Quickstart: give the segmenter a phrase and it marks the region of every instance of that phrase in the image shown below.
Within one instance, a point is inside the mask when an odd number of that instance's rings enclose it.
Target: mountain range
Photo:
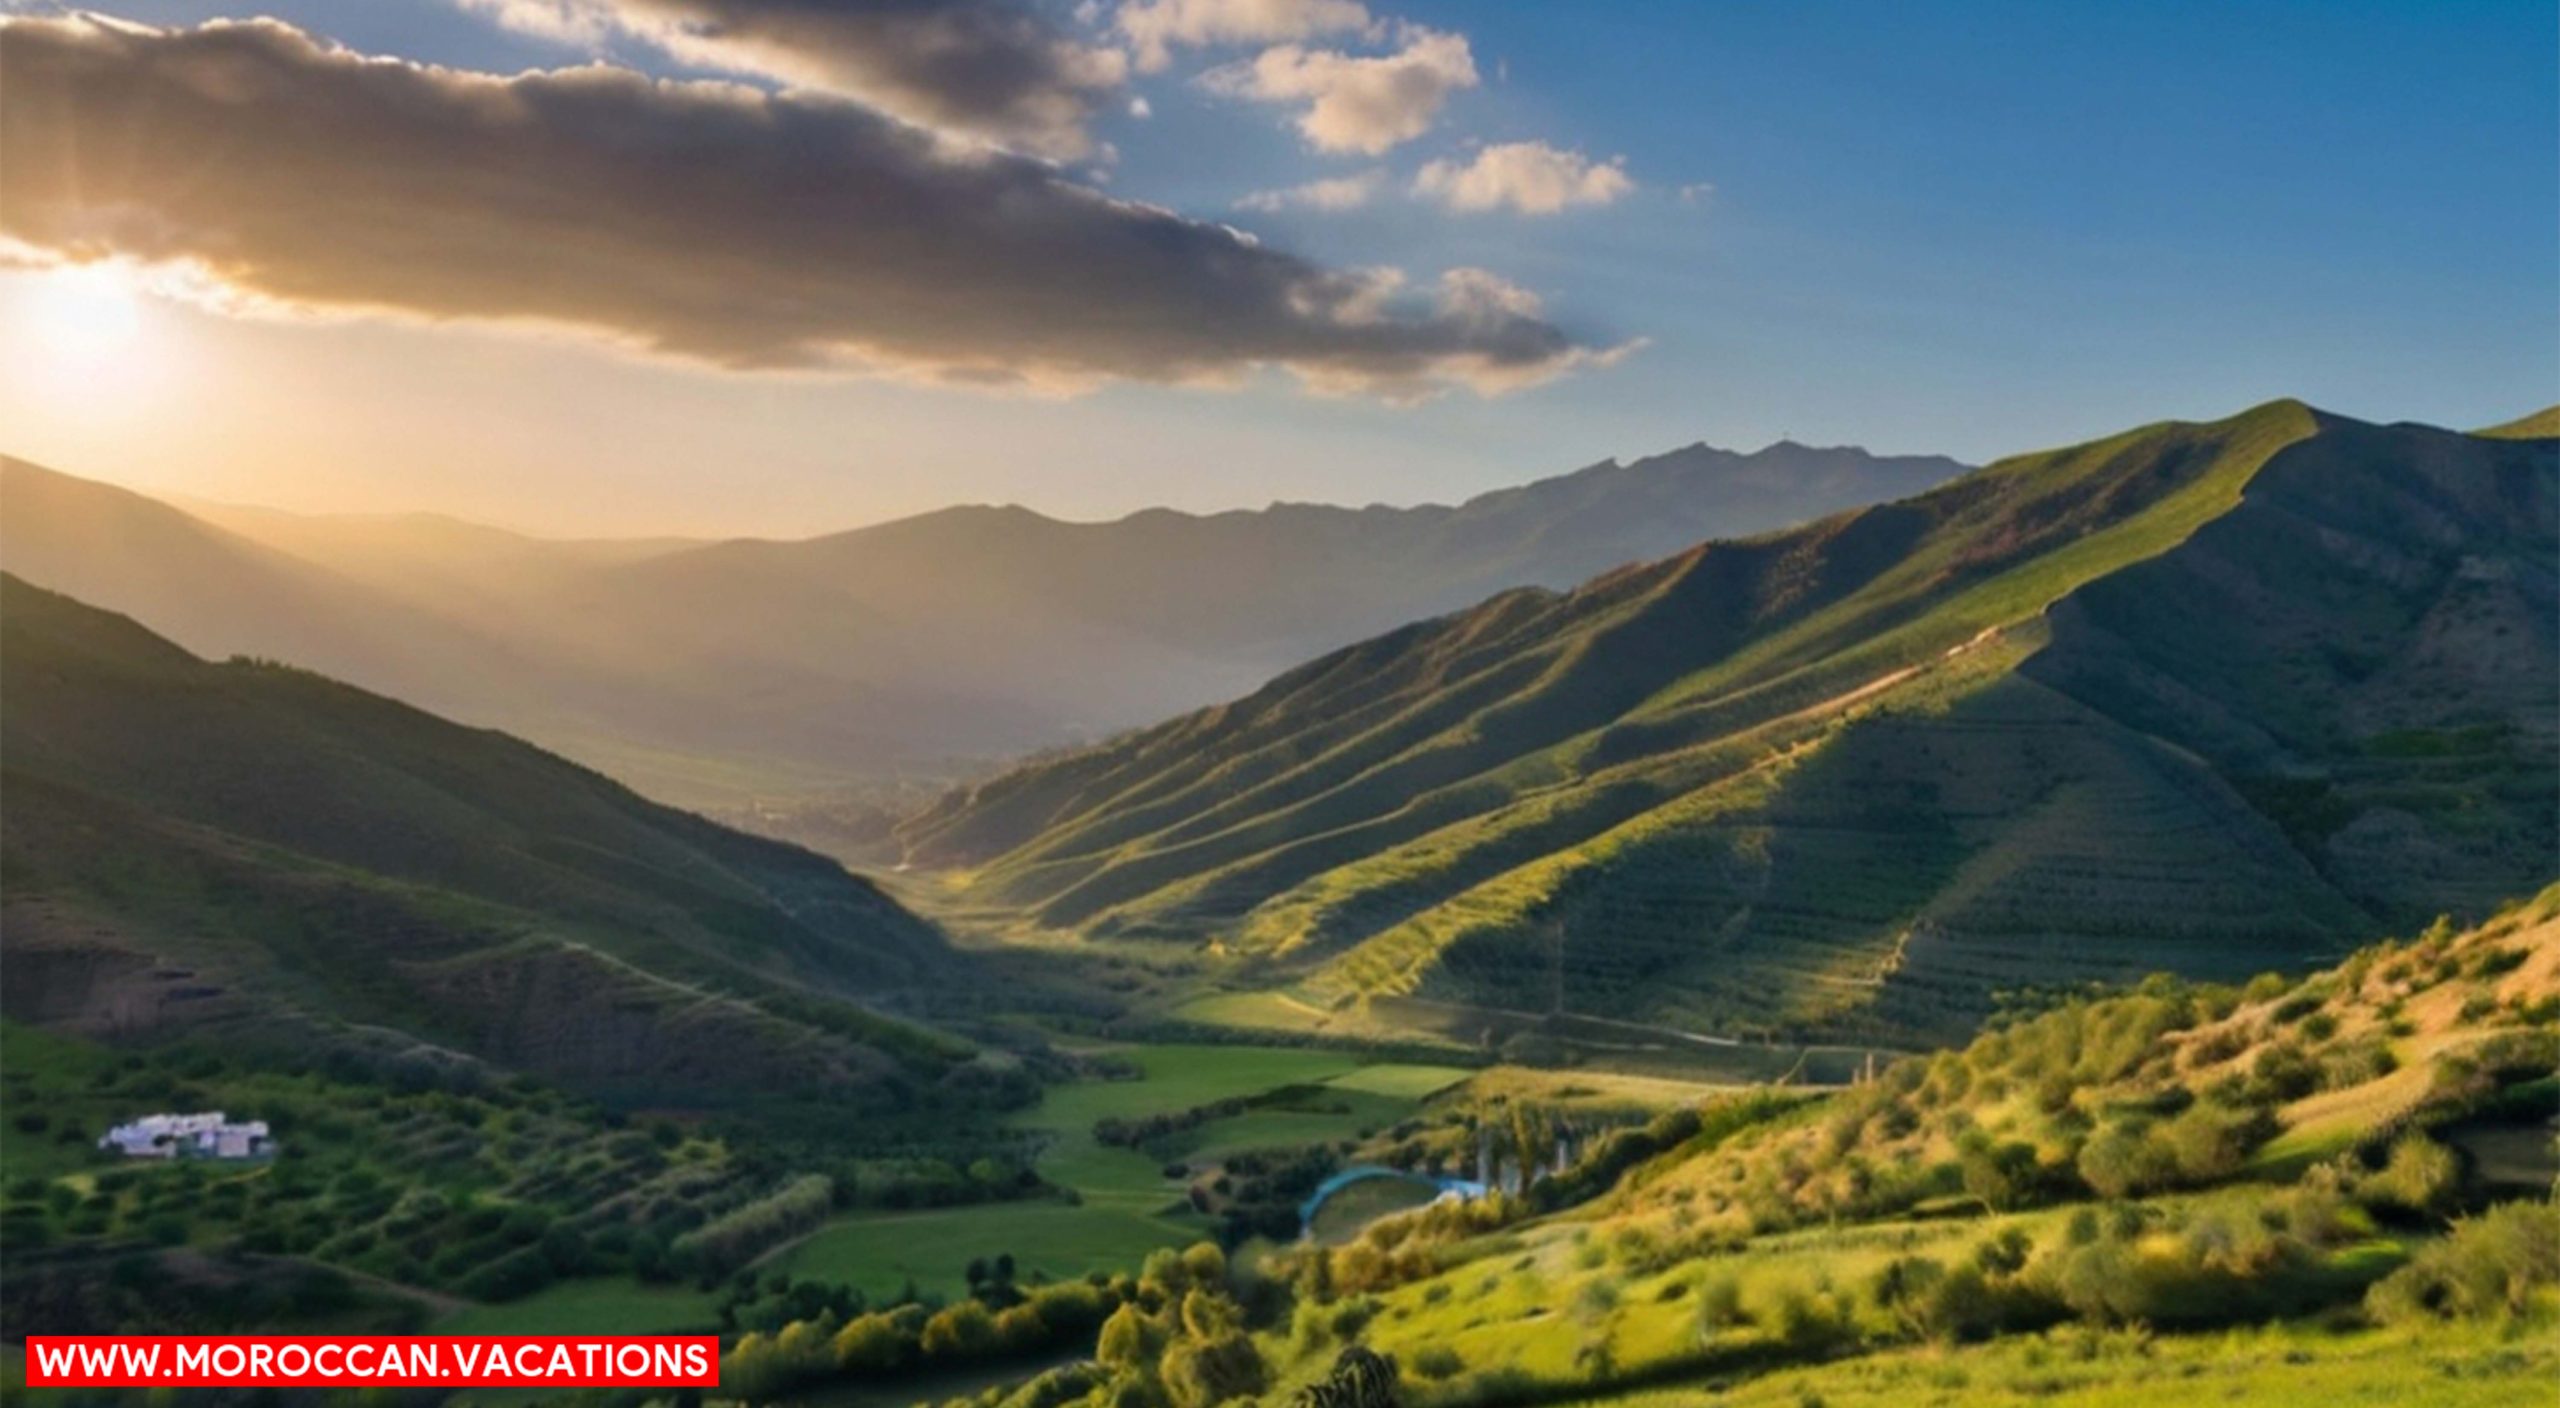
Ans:
[[[669,1105],[773,1088],[878,1109],[968,1066],[970,1046],[892,1014],[899,997],[951,979],[965,966],[935,930],[829,859],[652,803],[600,775],[498,733],[465,727],[290,666],[250,660],[206,663],[131,621],[0,573],[0,783],[9,811],[0,839],[0,926],[9,978],[0,995],[7,1019],[123,1041],[361,1050],[382,1058],[523,1072],[596,1094]]]
[[[191,651],[281,658],[473,723],[508,729],[673,802],[709,806],[855,787],[1076,742],[1238,693],[1307,656],[1516,585],[1567,586],[1608,567],[1918,491],[1963,470],[1955,461],[1780,443],[1748,455],[1697,446],[1621,465],[1614,461],[1448,506],[1344,508],[1295,504],[1202,516],[1156,509],[1107,523],[1067,523],[1015,507],[961,507],[806,541],[545,540],[433,515],[323,516],[152,498],[15,460],[0,460],[0,565],[29,581],[141,619]]]
[[[2543,884],[2558,850],[2560,450],[2537,417],[2488,435],[2367,424],[2281,400],[2217,423],[2160,423],[2087,444],[2006,459],[1917,496],[1619,569],[1565,592],[1521,589],[1320,656],[1240,698],[955,791],[899,832],[911,863],[954,871],[960,902],[1044,928],[1191,943],[1225,956],[1252,1024],[1349,1030],[1378,1008],[1405,1022],[1574,1013],[1715,1033],[1937,1040],[1972,1030],[2002,991],[2176,970],[2221,978],[2306,965],[2382,925],[2487,908]]]

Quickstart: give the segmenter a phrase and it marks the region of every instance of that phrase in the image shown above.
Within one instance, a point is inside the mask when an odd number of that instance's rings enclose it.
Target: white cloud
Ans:
[[[1172,46],[1259,45],[1302,40],[1338,33],[1371,31],[1375,24],[1367,8],[1356,0],[1126,0],[1115,15],[1115,26],[1132,44],[1141,71],[1157,72],[1169,65]]]
[[[1453,210],[1477,212],[1507,208],[1529,215],[1555,214],[1571,206],[1608,205],[1637,189],[1620,156],[1602,163],[1537,141],[1490,145],[1479,150],[1470,162],[1436,160],[1425,165],[1415,179],[1416,192],[1438,199]]]
[[[1295,125],[1318,150],[1378,155],[1427,131],[1452,92],[1476,87],[1479,77],[1465,36],[1405,25],[1398,52],[1371,57],[1285,44],[1268,49],[1254,59],[1213,69],[1200,80],[1215,92],[1276,104],[1304,104]]]
[[[1136,96],[1130,100],[1127,110],[1132,118],[1143,120],[1153,117],[1152,105],[1145,96]]]
[[[1266,212],[1297,208],[1337,211],[1356,208],[1367,204],[1386,188],[1388,174],[1382,169],[1373,169],[1349,176],[1316,180],[1292,187],[1251,193],[1236,202],[1238,208]]]
[[[731,83],[672,82],[601,64],[503,77],[354,54],[275,21],[215,22],[184,30],[0,17],[0,168],[9,172],[0,249],[43,262],[114,258],[192,273],[227,302],[299,313],[539,326],[737,371],[873,375],[1063,391],[1114,379],[1224,385],[1276,368],[1315,388],[1414,400],[1456,384],[1494,393],[1612,358],[1546,320],[1526,295],[1473,270],[1447,276],[1434,296],[1403,297],[1391,272],[1333,268],[1262,245],[1225,226],[1106,196],[1040,160],[953,144],[852,102]]]

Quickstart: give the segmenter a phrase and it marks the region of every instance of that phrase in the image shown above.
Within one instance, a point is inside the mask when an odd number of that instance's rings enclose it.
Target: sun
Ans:
[[[130,273],[111,262],[59,266],[32,280],[20,308],[33,351],[63,370],[92,370],[111,365],[131,352],[143,322],[142,300]]]

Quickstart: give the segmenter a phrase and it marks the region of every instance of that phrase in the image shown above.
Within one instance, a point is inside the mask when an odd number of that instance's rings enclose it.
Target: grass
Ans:
[[[1900,1408],[1908,1403],[2051,1405],[2055,1408],[2109,1408],[2206,1403],[2253,1405],[2427,1405],[2431,1408],[2502,1408],[2546,1399],[2560,1366],[2560,1338],[2543,1325],[2528,1330],[2456,1325],[2422,1334],[2386,1330],[2344,1335],[2312,1324],[2279,1324],[2229,1333],[2182,1336],[2034,1336],[1955,1349],[1909,1349],[1734,1382],[1714,1399],[1737,1408],[1800,1408],[1808,1402],[1831,1408]],[[1622,1408],[1664,1408],[1698,1402],[1696,1390],[1656,1390],[1579,1401]]]
[[[622,1278],[589,1278],[559,1283],[523,1298],[500,1305],[471,1305],[455,1311],[435,1323],[431,1333],[466,1335],[491,1334],[541,1334],[554,1335],[710,1332],[718,1327],[716,1296],[687,1285],[645,1285]]]
[[[1780,1372],[1725,1385],[1714,1401],[1740,1408],[1798,1408],[1817,1402],[1829,1408],[1900,1408],[1910,1404],[2055,1405],[2070,1408],[2189,1408],[2198,1403],[2375,1405],[2379,1408],[2502,1408],[2546,1400],[2560,1365],[2560,1339],[2551,1326],[2449,1326],[2418,1333],[2396,1330],[2346,1332],[2300,1321],[2220,1334],[2094,1336],[2067,1331],[1973,1346],[1902,1349],[1815,1368]],[[1700,1399],[1693,1387],[1572,1400],[1615,1408],[1684,1408]]]
[[[1016,1117],[1016,1123],[1054,1129],[1087,1128],[1102,1118],[1186,1109],[1237,1096],[1259,1094],[1285,1085],[1318,1083],[1346,1076],[1362,1068],[1361,1058],[1333,1051],[1237,1045],[1167,1044],[1130,1047],[1110,1053],[1141,1068],[1142,1079],[1080,1081],[1052,1089],[1038,1106]]]
[[[1392,1123],[1413,1106],[1411,1099],[1359,1093],[1337,1095],[1317,1093],[1301,1108],[1262,1108],[1210,1122],[1172,1142],[1169,1151],[1192,1162],[1211,1162],[1249,1150],[1285,1148],[1356,1139]],[[1331,1092],[1335,1087],[1321,1086],[1317,1092]]]
[[[1377,1177],[1346,1184],[1327,1199],[1312,1222],[1308,1232],[1316,1241],[1332,1244],[1348,1241],[1375,1219],[1428,1204],[1440,1196],[1436,1186],[1421,1179]]]
[[[1423,1099],[1470,1079],[1474,1073],[1465,1068],[1392,1063],[1366,1067],[1326,1082],[1333,1089],[1356,1091],[1408,1100]]]
[[[1210,1044],[1163,1044],[1113,1048],[1108,1054],[1141,1070],[1140,1079],[1085,1080],[1051,1088],[1039,1104],[1011,1117],[1011,1124],[1048,1135],[1034,1165],[1043,1179],[1073,1192],[1079,1201],[1015,1203],[839,1219],[768,1259],[762,1267],[797,1277],[844,1281],[875,1297],[896,1294],[911,1281],[920,1290],[950,1295],[965,1288],[962,1273],[968,1260],[1011,1252],[1025,1277],[1036,1271],[1058,1279],[1132,1268],[1148,1250],[1200,1239],[1209,1225],[1185,1206],[1186,1181],[1163,1173],[1167,1161],[1206,1163],[1239,1151],[1344,1140],[1392,1122],[1423,1098],[1469,1076],[1458,1068],[1367,1062],[1355,1055],[1319,1050]],[[1175,1113],[1226,1100],[1286,1090],[1297,1093],[1277,1107],[1252,1109],[1187,1130],[1164,1155],[1096,1142],[1092,1127],[1103,1118]]]
[[[1169,1044],[1118,1048],[1110,1054],[1137,1066],[1144,1073],[1140,1079],[1082,1081],[1052,1088],[1038,1105],[1011,1118],[1016,1126],[1046,1131],[1051,1136],[1034,1163],[1043,1178],[1079,1193],[1088,1206],[1127,1215],[1150,1215],[1180,1200],[1185,1185],[1162,1174],[1162,1162],[1136,1150],[1100,1145],[1092,1136],[1093,1125],[1107,1117],[1131,1118],[1186,1110],[1235,1097],[1257,1095],[1286,1086],[1319,1083],[1352,1074],[1363,1067],[1359,1058],[1337,1052],[1247,1046]]]
[[[1054,1280],[1128,1269],[1150,1249],[1191,1243],[1205,1234],[1206,1224],[1189,1216],[1155,1216],[1116,1206],[1077,1206],[1056,1202],[1027,1202],[836,1220],[762,1264],[762,1270],[852,1285],[874,1300],[896,1296],[911,1283],[919,1292],[952,1296],[966,1291],[964,1271],[969,1260],[1011,1254],[1023,1279],[1038,1274]]]

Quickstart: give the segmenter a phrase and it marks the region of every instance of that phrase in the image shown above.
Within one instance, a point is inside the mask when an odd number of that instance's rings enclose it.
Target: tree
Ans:
[[[1158,1328],[1137,1304],[1123,1304],[1105,1321],[1097,1339],[1096,1359],[1107,1367],[1125,1371],[1141,1371],[1153,1365],[1161,1339]]]
[[[986,1356],[996,1347],[997,1339],[993,1317],[983,1303],[972,1299],[964,1299],[938,1312],[927,1321],[920,1339],[920,1347],[927,1356],[938,1359],[966,1359]]]
[[[1977,1134],[1966,1140],[1960,1154],[1962,1180],[1967,1193],[1995,1211],[2007,1211],[2021,1201],[2032,1185],[2036,1155],[2032,1146],[2018,1141],[1995,1145],[1987,1137]]]
[[[2120,1120],[2104,1126],[2083,1145],[2075,1165],[2082,1180],[2098,1195],[2111,1199],[2124,1198],[2148,1186],[2154,1161],[2149,1157],[2147,1130],[2137,1124]]]
[[[2459,1164],[2452,1152],[2414,1129],[2394,1143],[2385,1167],[2367,1180],[2366,1186],[2382,1201],[2424,1215],[2441,1210],[2453,1195],[2459,1176]]]
[[[835,1337],[832,1346],[836,1362],[841,1369],[854,1372],[894,1370],[905,1358],[910,1344],[907,1336],[899,1332],[891,1316],[878,1314],[859,1316],[847,1323]]]

